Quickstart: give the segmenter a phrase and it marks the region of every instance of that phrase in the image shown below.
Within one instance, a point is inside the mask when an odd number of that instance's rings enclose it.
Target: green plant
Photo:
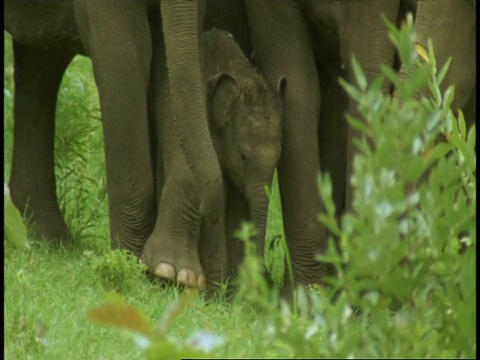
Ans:
[[[293,277],[286,240],[283,227],[282,210],[279,191],[277,171],[275,170],[271,188],[266,187],[266,191],[269,199],[269,208],[267,222],[265,245],[265,265],[272,280],[275,287],[279,288],[283,287],[285,270],[285,258],[287,261],[287,271],[288,276]]]
[[[361,67],[353,60],[357,86],[341,81],[344,88],[357,103],[361,119],[347,116],[349,123],[364,135],[355,141],[359,152],[354,160],[354,173],[351,180],[354,187],[353,212],[344,215],[340,225],[336,220],[329,176],[321,176],[319,180],[320,192],[328,213],[320,215],[321,221],[340,239],[341,254],[331,242],[327,254],[319,258],[335,265],[338,277],[329,279],[334,291],[339,291],[338,301],[322,310],[329,340],[334,334],[337,340],[328,342],[330,356],[365,356],[466,357],[475,356],[475,244],[476,240],[475,215],[476,189],[475,126],[467,132],[462,112],[455,116],[450,108],[455,90],[451,86],[442,94],[439,87],[448,69],[448,63],[437,73],[434,52],[430,42],[428,50],[414,46],[415,38],[411,15],[400,31],[389,23],[390,37],[397,50],[409,76],[403,79],[387,65],[382,67],[383,75],[368,86]],[[326,314],[351,314],[354,308],[361,309],[357,319],[363,324],[361,332],[346,337],[342,322]],[[396,95],[393,99],[379,91],[385,77],[395,85]],[[414,100],[411,96],[426,85],[433,96]],[[469,244],[460,255],[461,237]]]
[[[91,263],[92,269],[106,290],[114,290],[122,292],[128,291],[138,282],[144,281],[146,266],[142,263],[134,256],[129,253],[125,250],[116,249],[101,256],[94,256],[92,252],[86,251],[85,256]]]

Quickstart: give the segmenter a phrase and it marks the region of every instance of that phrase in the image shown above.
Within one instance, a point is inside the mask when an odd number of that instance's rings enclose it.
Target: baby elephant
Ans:
[[[205,288],[207,277],[210,282],[217,282],[227,275],[234,275],[243,255],[242,244],[232,235],[242,221],[252,221],[259,232],[255,239],[259,254],[263,257],[268,200],[264,185],[270,185],[281,151],[281,99],[286,84],[282,78],[275,92],[252,66],[230,33],[215,28],[203,35],[204,52],[204,73],[206,81],[210,131],[222,171],[224,182],[224,211],[216,223],[199,216],[199,201],[194,192],[188,193],[183,189],[194,189],[195,179],[184,157],[174,131],[174,123],[169,110],[168,79],[159,79],[162,89],[161,124],[156,124],[157,156],[161,153],[163,166],[157,168],[157,180],[160,205],[155,228],[144,249],[143,260],[157,276],[182,283],[192,287]],[[172,248],[182,249],[182,257],[173,256]]]

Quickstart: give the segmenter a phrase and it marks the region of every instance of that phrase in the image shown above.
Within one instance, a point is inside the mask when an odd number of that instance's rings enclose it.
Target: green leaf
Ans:
[[[4,184],[4,217],[5,235],[9,241],[13,243],[17,249],[25,249],[29,247],[27,239],[27,231],[21,215],[20,213],[13,203],[11,199],[9,190],[7,184]]]
[[[390,67],[383,64],[381,64],[380,67],[381,71],[385,76],[388,80],[390,80],[397,90],[401,88],[403,84],[398,74],[395,70]]]
[[[449,58],[446,62],[442,67],[442,68],[438,74],[437,77],[437,83],[438,87],[440,86],[444,79],[447,73],[451,63],[452,59],[452,57],[449,57]]]
[[[466,125],[464,116],[462,111],[460,109],[458,116],[458,122],[459,132],[462,139],[466,139]]]
[[[358,119],[351,116],[350,114],[346,114],[346,118],[350,126],[354,129],[368,136],[371,136],[371,131],[364,121]]]
[[[405,87],[402,94],[404,99],[407,99],[414,95],[415,93],[427,85],[431,72],[431,67],[427,64],[423,64],[419,66],[414,70],[413,70]]]
[[[384,77],[382,76],[378,76],[378,77],[374,79],[367,92],[367,98],[372,101],[376,98],[374,97],[380,96],[382,95],[381,91],[384,81]]]
[[[328,215],[331,217],[335,215],[335,205],[332,198],[332,187],[330,175],[327,173],[324,175],[319,174],[317,181],[318,186],[320,194],[324,203]]]
[[[334,218],[326,216],[325,214],[320,214],[319,217],[320,222],[324,224],[328,230],[329,229],[332,233],[332,234],[336,236],[340,236],[341,235],[341,231],[337,223]]]
[[[357,102],[359,102],[362,97],[362,93],[354,86],[348,83],[348,82],[341,78],[339,78],[339,83],[352,98],[353,99]]]
[[[352,55],[351,63],[354,74],[358,85],[362,92],[366,92],[365,91],[367,87],[367,81],[364,73],[358,62],[355,57],[355,56]]]
[[[469,149],[475,149],[476,137],[476,131],[475,124],[473,124],[468,133],[467,140],[467,144]]]
[[[454,99],[455,91],[455,87],[453,86],[449,86],[445,92],[443,98],[443,108],[446,109],[450,108],[450,106],[452,103]]]

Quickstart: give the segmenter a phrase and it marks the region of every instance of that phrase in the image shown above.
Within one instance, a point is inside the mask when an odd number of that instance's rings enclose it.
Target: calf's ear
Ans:
[[[215,128],[223,128],[228,121],[229,113],[228,115],[228,110],[232,103],[237,99],[240,94],[240,88],[237,82],[233,76],[227,73],[218,73],[208,79],[208,103],[210,119],[209,120],[211,125]]]

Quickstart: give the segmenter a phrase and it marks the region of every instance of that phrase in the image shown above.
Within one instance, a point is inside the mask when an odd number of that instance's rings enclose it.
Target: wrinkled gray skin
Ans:
[[[226,276],[235,275],[237,266],[241,261],[243,252],[240,242],[231,235],[239,228],[241,221],[253,221],[259,232],[256,240],[262,254],[268,208],[268,199],[263,186],[270,185],[280,153],[281,142],[280,123],[280,100],[277,95],[252,67],[230,34],[222,30],[215,29],[204,34],[203,41],[205,51],[204,72],[206,83],[210,130],[224,179],[225,210],[216,224],[212,226],[198,213],[188,190],[195,186],[194,177],[187,164],[174,130],[174,124],[168,109],[169,98],[165,67],[158,83],[161,89],[161,102],[166,105],[159,107],[165,111],[161,116],[163,120],[159,134],[157,154],[163,156],[163,167],[157,169],[159,212],[153,235],[146,245],[143,260],[148,263],[159,263],[158,259],[150,259],[151,254],[162,254],[164,261],[191,267],[194,273],[205,275],[210,283],[217,283]],[[200,258],[196,258],[194,264],[182,264],[166,243],[181,247],[200,249]],[[156,241],[169,236],[174,238],[169,242]],[[283,85],[280,81],[280,92]]]
[[[161,125],[158,88],[155,83],[162,65],[166,64],[169,70],[171,105],[177,135],[186,160],[195,180],[189,191],[193,206],[213,224],[217,221],[223,208],[223,185],[220,170],[208,129],[206,100],[201,69],[199,36],[202,32],[204,5],[203,1],[114,0],[67,0],[47,1],[7,0],[4,4],[5,28],[13,37],[15,82],[14,117],[14,146],[10,185],[12,200],[19,210],[31,218],[37,235],[53,242],[70,243],[70,236],[56,199],[53,153],[55,110],[57,94],[63,73],[76,53],[91,57],[96,82],[99,92],[104,130],[112,248],[122,247],[140,255],[147,240],[152,241],[157,209],[154,173],[159,166],[150,133]],[[173,268],[176,281],[194,287],[204,287],[205,280],[200,273],[191,270],[199,249],[177,246],[169,236],[155,241],[162,242],[178,259],[165,265],[166,254],[150,254],[156,263],[146,263],[160,277],[171,278]]]
[[[329,172],[333,183],[333,195],[338,215],[344,210],[351,210],[352,189],[349,181],[354,153],[352,139],[358,135],[346,126],[344,111],[357,114],[354,102],[350,103],[337,81],[339,76],[353,81],[350,63],[353,53],[365,71],[368,83],[380,74],[380,63],[394,65],[394,48],[388,39],[386,26],[380,14],[397,24],[408,10],[415,10],[416,1],[380,0],[346,1],[324,0],[286,0],[282,1],[228,0],[228,7],[244,5],[252,44],[242,45],[246,51],[253,47],[255,59],[267,81],[273,86],[282,77],[286,78],[285,117],[282,126],[282,151],[278,166],[278,172],[285,231],[291,259],[294,279],[297,284],[319,283],[328,268],[315,260],[314,255],[325,250],[327,242],[327,231],[318,220],[318,214],[324,211],[316,184],[318,171]],[[419,1],[415,25],[419,42],[426,46],[426,39],[431,36],[434,40],[438,64],[443,64],[451,54],[453,58],[448,77],[443,81],[442,88],[455,83],[456,93],[453,109],[459,109],[475,103],[471,95],[475,80],[475,8],[466,0]],[[236,25],[236,15],[222,21],[237,39],[246,30]],[[223,2],[213,0],[215,4],[207,4],[207,20],[209,8],[221,8]],[[383,90],[390,93],[390,84],[385,84]],[[290,286],[287,278],[285,294]],[[225,8],[221,14],[229,14]]]

